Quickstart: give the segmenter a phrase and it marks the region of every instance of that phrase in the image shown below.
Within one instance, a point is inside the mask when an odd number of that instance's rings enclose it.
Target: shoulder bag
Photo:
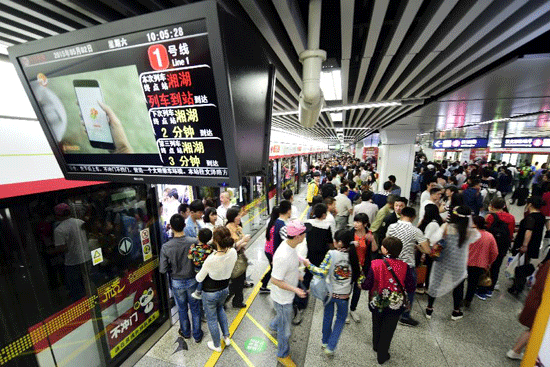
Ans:
[[[334,270],[334,264],[335,262],[333,258],[327,274],[324,278],[318,275],[314,275],[312,281],[310,285],[310,290],[312,295],[322,301],[326,305],[332,298],[332,286],[329,281],[328,283],[326,277],[330,277]]]
[[[407,293],[393,269],[385,257],[383,260],[388,270],[389,270],[397,284],[400,290],[403,294],[404,299],[403,303],[405,310],[406,311],[410,311],[411,307]]]

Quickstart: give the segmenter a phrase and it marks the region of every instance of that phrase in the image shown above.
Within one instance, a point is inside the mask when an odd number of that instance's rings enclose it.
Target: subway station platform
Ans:
[[[522,309],[525,293],[518,300],[505,292],[511,283],[502,273],[499,281],[500,291],[495,291],[493,297],[483,301],[475,297],[470,309],[464,311],[464,319],[451,321],[452,299],[451,294],[436,300],[432,319],[427,321],[424,310],[427,304],[427,294],[416,294],[411,316],[420,322],[416,327],[398,325],[390,350],[391,358],[384,366],[457,366],[510,367],[519,366],[520,362],[507,359],[505,355],[523,330],[516,317]],[[259,236],[246,252],[252,264],[248,269],[248,276],[254,283],[254,288],[245,289],[246,310],[234,310],[229,302],[227,310],[231,333],[232,345],[223,349],[221,354],[210,351],[205,344],[210,338],[206,323],[201,324],[206,336],[199,345],[192,339],[186,340],[184,344],[178,334],[179,324],[177,316],[173,319],[174,325],[135,366],[140,367],[179,367],[217,366],[223,367],[244,366],[277,366],[276,351],[276,335],[269,331],[269,323],[275,314],[270,296],[258,293],[259,289],[258,281],[267,269],[268,263],[263,252],[264,236]],[[297,366],[377,366],[376,356],[372,350],[372,332],[371,315],[367,305],[368,292],[362,292],[357,311],[361,318],[359,324],[353,321],[345,326],[333,358],[326,357],[321,348],[323,305],[311,296],[301,324],[292,327],[291,356]],[[305,217],[305,197],[303,193],[295,197],[295,204]],[[522,207],[512,206],[511,210],[518,222],[522,217]]]

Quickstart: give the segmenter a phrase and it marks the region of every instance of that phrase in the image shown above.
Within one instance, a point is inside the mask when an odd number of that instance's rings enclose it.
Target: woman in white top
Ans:
[[[436,204],[427,204],[424,209],[424,217],[417,227],[424,233],[424,237],[429,239],[435,236],[444,222],[440,214],[440,211]],[[429,287],[429,278],[433,260],[424,254],[416,253],[418,254],[417,261],[420,264],[425,264],[427,267],[426,275],[424,283],[418,283],[417,286],[416,293],[422,294],[425,293],[425,289]]]
[[[463,205],[453,209],[448,223],[443,224],[435,235],[429,240],[432,244],[437,243],[441,238],[445,244],[438,259],[433,264],[430,276],[430,282],[428,290],[428,306],[426,309],[426,317],[430,319],[433,312],[433,305],[436,298],[441,297],[452,291],[453,295],[453,303],[454,309],[451,316],[451,320],[457,320],[462,318],[461,304],[464,296],[464,282],[467,277],[467,267],[469,251],[469,244],[477,241],[480,237],[480,233],[472,227],[471,209],[467,206]]]
[[[218,323],[221,328],[226,347],[231,343],[228,321],[224,308],[224,302],[229,293],[228,287],[232,271],[235,265],[237,258],[237,251],[233,248],[234,242],[229,231],[226,227],[221,226],[214,229],[212,240],[213,246],[217,248],[205,261],[200,271],[196,276],[197,282],[203,282],[202,299],[212,340],[207,343],[208,347],[213,351],[221,352],[221,341]]]
[[[210,207],[205,210],[203,217],[204,227],[209,229],[213,232],[215,227],[222,226],[223,226],[223,221],[222,219],[218,217],[216,208]]]

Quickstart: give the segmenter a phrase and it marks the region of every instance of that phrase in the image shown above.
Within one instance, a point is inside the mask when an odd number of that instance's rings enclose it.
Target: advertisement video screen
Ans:
[[[183,178],[214,178],[223,183],[230,178],[209,44],[205,19],[186,22],[139,32],[130,33],[18,57],[19,64],[36,102],[62,156],[68,176],[72,173],[95,175],[146,177],[144,181],[155,182],[155,177],[176,178],[173,182],[181,182]]]

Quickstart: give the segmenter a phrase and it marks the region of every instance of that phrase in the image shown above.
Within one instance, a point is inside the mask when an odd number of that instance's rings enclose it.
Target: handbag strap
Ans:
[[[392,275],[392,276],[397,283],[400,289],[400,290],[403,294],[406,301],[405,303],[408,303],[408,298],[407,293],[401,283],[399,279],[395,273],[393,269],[385,257],[383,260],[388,269]]]

